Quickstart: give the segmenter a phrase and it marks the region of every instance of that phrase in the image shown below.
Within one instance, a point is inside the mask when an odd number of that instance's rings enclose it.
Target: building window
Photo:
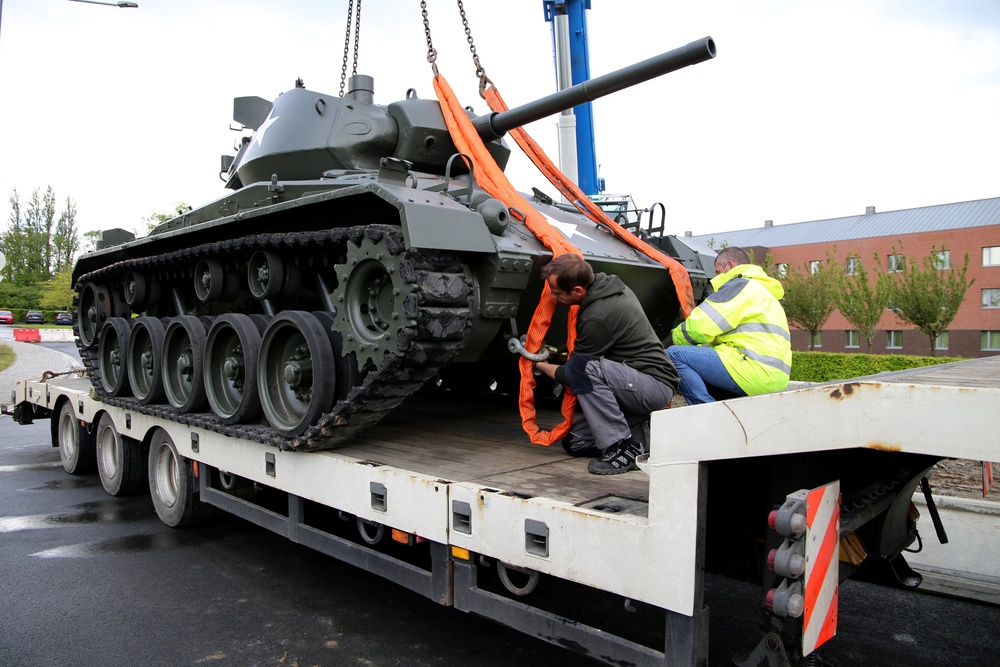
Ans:
[[[946,331],[939,333],[935,340],[935,350],[949,350],[949,333]]]
[[[810,274],[814,275],[819,272],[822,268],[822,260],[811,260],[809,266]]]
[[[902,349],[903,344],[902,341],[902,331],[896,330],[886,331],[886,349]]]
[[[780,263],[776,265],[775,273],[777,277],[781,279],[787,278],[788,272],[788,263]]]
[[[932,259],[934,267],[939,270],[945,270],[950,269],[950,251],[946,250],[941,250],[932,252]]]
[[[992,331],[981,331],[981,351],[1000,351],[1000,331]]]
[[[822,347],[822,331],[818,331],[812,335],[811,340],[811,344],[814,349],[818,349]]]
[[[982,309],[991,309],[1000,308],[1000,288],[990,288],[982,290]]]
[[[851,276],[856,275],[861,264],[861,261],[859,257],[848,257],[846,264],[846,275]]]
[[[996,266],[1000,266],[1000,246],[995,246],[991,247],[983,247],[983,267]]]
[[[891,273],[902,272],[904,268],[904,256],[901,254],[891,254],[887,256],[887,272]]]
[[[845,348],[860,348],[860,338],[859,331],[855,330],[846,330],[845,333]]]

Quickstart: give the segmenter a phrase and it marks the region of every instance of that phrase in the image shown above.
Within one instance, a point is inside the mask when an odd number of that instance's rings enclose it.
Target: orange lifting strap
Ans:
[[[624,228],[614,221],[555,166],[540,147],[520,126],[510,131],[516,142],[536,166],[561,193],[565,199],[571,203],[594,222],[612,230],[614,236],[639,252],[662,264],[668,270],[675,288],[683,315],[687,318],[694,307],[693,292],[688,272],[679,262],[661,252]],[[489,85],[482,94],[492,110],[496,112],[508,111],[508,108],[494,85]]]
[[[434,87],[453,141],[460,152],[471,158],[478,184],[492,196],[501,201],[509,208],[514,208],[526,214],[525,224],[556,257],[568,253],[583,254],[555,229],[517,192],[492,158],[452,90],[439,72],[434,78]],[[562,404],[563,420],[551,431],[541,431],[537,424],[533,393],[535,385],[531,360],[522,356],[518,362],[521,377],[519,403],[523,429],[533,443],[547,446],[562,439],[567,434],[572,423],[575,398],[567,389]],[[557,303],[551,297],[549,287],[544,284],[541,299],[535,310],[527,333],[525,348],[532,352],[540,351]],[[570,310],[567,326],[567,347],[571,352],[575,342],[577,306],[573,306]]]

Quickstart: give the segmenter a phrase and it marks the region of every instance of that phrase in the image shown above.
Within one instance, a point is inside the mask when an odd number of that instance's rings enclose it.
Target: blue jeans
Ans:
[[[735,397],[746,396],[746,394],[733,379],[725,367],[716,351],[710,347],[673,345],[665,351],[675,366],[680,377],[680,391],[689,405],[705,403]]]

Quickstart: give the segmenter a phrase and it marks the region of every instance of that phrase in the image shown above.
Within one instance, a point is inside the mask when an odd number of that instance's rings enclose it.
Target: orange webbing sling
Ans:
[[[558,188],[563,196],[593,221],[611,230],[616,238],[626,243],[639,252],[659,262],[668,270],[675,288],[683,315],[686,319],[694,307],[693,292],[688,272],[680,263],[651,246],[616,223],[555,166],[540,147],[521,127],[509,131],[515,140],[525,153],[554,186]],[[491,81],[482,93],[492,110],[496,112],[508,111],[508,107]]]
[[[477,183],[492,196],[501,201],[509,208],[514,208],[526,214],[525,222],[529,229],[556,257],[568,253],[583,254],[555,229],[517,192],[489,153],[458,100],[442,75],[438,73],[434,78],[434,87],[452,139],[459,151],[471,158]],[[523,427],[531,442],[547,446],[562,439],[567,434],[572,423],[575,399],[569,391],[565,392],[562,407],[563,420],[550,432],[540,430],[537,423],[533,397],[534,381],[531,361],[523,356],[518,362],[521,377],[519,403]],[[556,304],[546,282],[543,286],[541,299],[535,310],[527,333],[525,348],[536,353],[541,347],[550,325]],[[572,306],[567,325],[567,347],[571,352],[575,343],[577,306]]]

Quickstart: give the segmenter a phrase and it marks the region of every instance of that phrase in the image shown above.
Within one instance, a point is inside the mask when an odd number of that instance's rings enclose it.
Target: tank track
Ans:
[[[385,244],[391,256],[401,256],[400,276],[412,290],[406,295],[403,310],[408,323],[399,329],[395,347],[403,354],[385,353],[376,367],[368,369],[362,380],[298,437],[282,437],[263,419],[258,423],[225,425],[212,413],[182,413],[169,404],[145,405],[135,398],[110,396],[102,387],[99,376],[97,344],[85,347],[77,331],[76,342],[90,380],[102,401],[114,406],[235,437],[245,438],[284,450],[313,451],[335,449],[368,430],[430,380],[462,349],[471,327],[473,285],[467,268],[456,256],[437,251],[427,252],[406,248],[400,228],[386,225],[373,225],[320,231],[258,235],[216,242],[154,256],[121,261],[78,277],[77,287],[89,282],[110,288],[129,271],[171,271],[175,267],[190,266],[202,259],[248,254],[258,250],[278,250],[313,253],[325,246],[346,248],[347,243],[361,244],[365,238]]]

